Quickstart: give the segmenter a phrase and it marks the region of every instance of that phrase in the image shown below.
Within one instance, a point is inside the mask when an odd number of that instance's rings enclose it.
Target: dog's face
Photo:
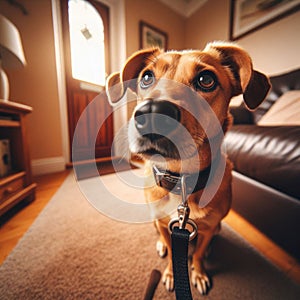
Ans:
[[[211,139],[221,132],[225,133],[228,123],[228,108],[230,100],[233,96],[243,93],[245,102],[249,108],[254,109],[263,101],[270,87],[269,81],[265,75],[253,70],[250,57],[244,50],[233,44],[211,43],[202,51],[163,52],[157,49],[151,49],[139,51],[128,59],[121,73],[114,73],[107,80],[107,91],[109,99],[113,103],[117,102],[124,94],[128,87],[137,94],[137,104],[129,124],[129,145],[132,152],[141,154],[146,158],[158,154],[168,159],[188,159],[198,154],[206,140],[208,131]]]

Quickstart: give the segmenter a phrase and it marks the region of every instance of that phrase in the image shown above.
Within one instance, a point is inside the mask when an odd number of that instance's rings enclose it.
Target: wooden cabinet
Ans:
[[[33,182],[31,170],[31,166],[28,141],[26,135],[26,128],[25,123],[26,115],[32,111],[31,107],[11,101],[6,101],[0,100],[0,140],[9,140],[9,149],[11,170],[6,174],[0,177],[0,216],[3,214],[19,202],[25,199],[32,202],[35,198],[35,194],[36,184]]]

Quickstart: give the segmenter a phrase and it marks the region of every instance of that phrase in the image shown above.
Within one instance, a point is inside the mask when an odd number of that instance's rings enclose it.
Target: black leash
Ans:
[[[176,300],[192,300],[189,277],[188,264],[188,248],[189,244],[190,232],[186,229],[179,229],[179,227],[174,227],[171,235],[172,243],[172,251],[173,271],[175,288]]]
[[[173,270],[176,300],[192,300],[189,277],[188,264],[188,249],[189,243],[197,234],[197,226],[195,222],[191,219],[189,217],[190,210],[188,206],[187,200],[186,187],[186,179],[184,174],[181,179],[181,187],[182,203],[177,207],[178,214],[178,218],[172,219],[169,223],[169,230],[171,234],[172,246],[172,254]],[[185,228],[188,223],[194,231],[190,232]],[[178,227],[173,225],[178,224]]]

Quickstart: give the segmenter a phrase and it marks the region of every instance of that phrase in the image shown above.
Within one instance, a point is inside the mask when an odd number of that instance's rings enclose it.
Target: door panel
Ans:
[[[92,92],[86,93],[79,92],[73,94],[73,113],[72,115],[73,119],[70,123],[75,125],[75,127],[71,129],[78,134],[73,142],[73,154],[75,154],[77,159],[83,160],[96,158],[107,157],[111,156],[111,146],[113,138],[113,134],[112,125],[113,121],[111,107],[107,103],[107,99],[105,94],[96,95]],[[90,156],[92,147],[94,149],[93,156]],[[79,118],[80,120],[80,126],[76,128]],[[94,103],[89,106],[88,105],[92,102]],[[98,127],[102,124],[102,127]]]

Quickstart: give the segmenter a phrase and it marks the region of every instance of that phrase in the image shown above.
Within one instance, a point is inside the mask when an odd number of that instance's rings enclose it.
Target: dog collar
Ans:
[[[186,174],[181,174],[165,170],[160,170],[157,166],[153,165],[152,167],[155,180],[157,185],[165,189],[174,194],[179,195],[181,194],[181,179],[183,175],[185,175],[186,179],[186,193],[191,194],[196,192],[204,188],[207,184],[211,169],[211,164],[205,169],[199,172],[190,174],[186,173]]]

